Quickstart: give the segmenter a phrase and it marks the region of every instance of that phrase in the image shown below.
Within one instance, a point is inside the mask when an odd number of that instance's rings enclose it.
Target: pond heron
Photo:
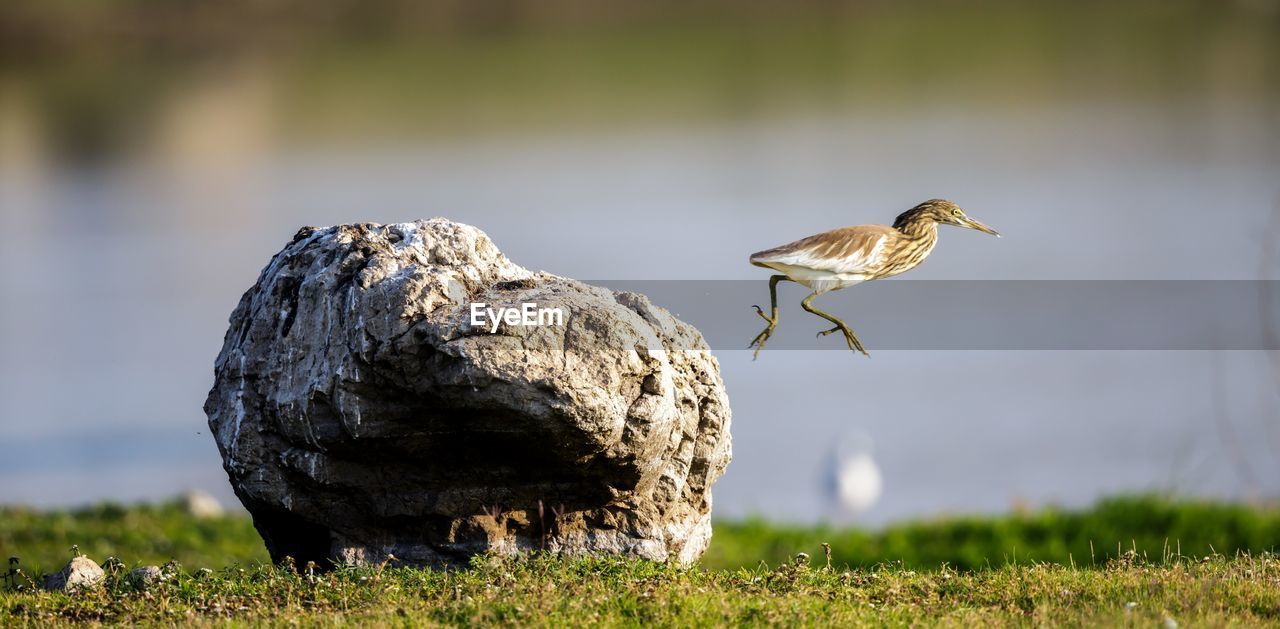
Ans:
[[[778,324],[777,283],[789,280],[803,285],[813,291],[800,302],[803,309],[832,323],[834,327],[817,333],[820,337],[841,331],[849,349],[870,356],[850,327],[839,318],[813,307],[811,303],[816,296],[863,282],[896,275],[916,267],[930,254],[937,241],[937,224],[961,226],[999,237],[996,231],[967,216],[959,206],[948,200],[932,199],[916,206],[898,216],[892,227],[881,225],[862,225],[838,228],[750,255],[751,264],[779,271],[769,279],[771,309],[769,316],[757,305],[753,307],[768,325],[750,344],[756,358]]]

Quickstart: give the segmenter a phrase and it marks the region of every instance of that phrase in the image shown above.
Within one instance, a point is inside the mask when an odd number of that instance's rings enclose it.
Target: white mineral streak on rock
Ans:
[[[240,352],[238,366],[239,370],[238,379],[238,384],[235,391],[235,400],[233,414],[234,426],[228,458],[229,465],[236,465],[235,457],[236,445],[238,443],[242,424],[245,417],[244,395],[245,391],[245,355]]]
[[[697,560],[710,539],[711,488],[731,459],[729,407],[716,361],[698,332],[636,293],[620,293],[516,266],[480,230],[441,219],[386,225],[366,224],[304,229],[270,263],[233,313],[205,408],[236,493],[251,512],[275,560],[379,562],[391,553],[410,565],[457,565],[479,551],[512,552],[543,548],[567,554],[614,553],[685,562]],[[502,326],[495,335],[469,325],[472,301],[511,306],[528,302],[563,308],[564,326]]]

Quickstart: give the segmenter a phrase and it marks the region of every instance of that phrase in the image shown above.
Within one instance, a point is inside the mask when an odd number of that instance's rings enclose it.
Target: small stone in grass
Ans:
[[[130,572],[128,576],[128,581],[132,587],[140,591],[144,591],[161,582],[164,577],[161,568],[157,566],[152,565],[137,568]]]
[[[105,576],[103,569],[96,562],[82,555],[72,558],[60,572],[45,576],[44,589],[52,591],[60,591],[69,593],[96,588],[101,584]]]

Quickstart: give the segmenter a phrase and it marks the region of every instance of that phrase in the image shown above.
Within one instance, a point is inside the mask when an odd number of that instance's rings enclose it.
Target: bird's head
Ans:
[[[932,199],[916,206],[898,216],[895,222],[895,227],[899,227],[905,223],[928,220],[938,223],[958,226],[976,230],[999,237],[999,233],[980,222],[968,217],[962,209],[955,203],[944,199]]]

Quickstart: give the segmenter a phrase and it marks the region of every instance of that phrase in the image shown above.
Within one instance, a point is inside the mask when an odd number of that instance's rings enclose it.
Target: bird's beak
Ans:
[[[982,223],[966,216],[962,220],[963,226],[972,229],[998,237],[1001,235],[996,231]]]

